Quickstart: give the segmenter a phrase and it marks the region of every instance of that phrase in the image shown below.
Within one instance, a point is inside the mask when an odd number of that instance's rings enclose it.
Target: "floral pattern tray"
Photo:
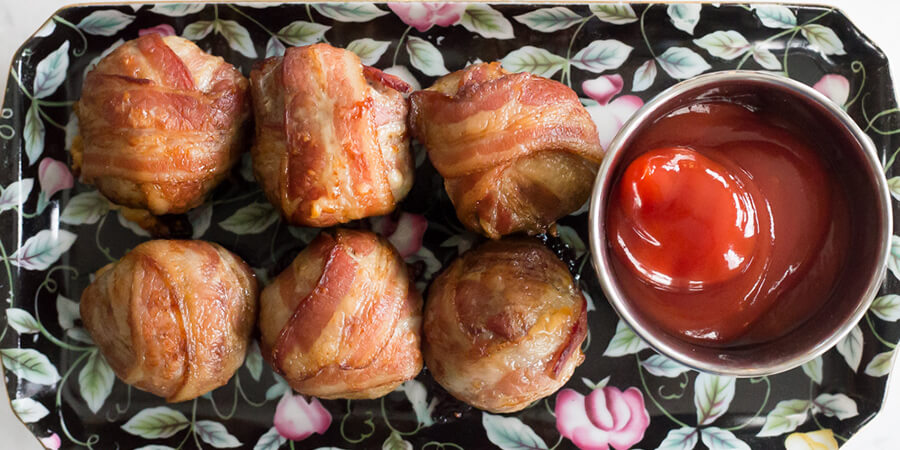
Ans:
[[[324,448],[447,449],[499,447],[505,449],[571,448],[575,445],[679,449],[837,448],[873,417],[881,406],[900,327],[900,238],[896,235],[886,283],[864,320],[833,350],[798,369],[777,376],[738,380],[693,372],[653,352],[624,325],[605,302],[586,253],[586,215],[583,210],[560,221],[557,236],[543,238],[568,263],[592,303],[588,318],[591,332],[584,345],[587,358],[564,390],[514,415],[491,415],[461,404],[436,385],[426,371],[383,399],[368,401],[320,401],[293,395],[263,362],[256,345],[229,384],[197,400],[172,405],[118,382],[80,324],[77,301],[94,271],[149,237],[114,211],[98,193],[72,179],[67,151],[77,128],[70,106],[78,99],[84,74],[114,46],[148,32],[183,35],[249,73],[252,62],[292,46],[324,41],[353,50],[366,62],[422,86],[473,61],[501,60],[508,70],[526,70],[567,83],[580,94],[598,125],[603,142],[608,143],[624,120],[662,89],[703,72],[740,68],[773,71],[814,86],[847,110],[879,147],[895,198],[900,199],[900,178],[893,160],[900,148],[900,120],[884,55],[840,12],[822,7],[676,4],[515,5],[514,4],[177,4],[71,7],[59,11],[22,47],[13,62],[0,120],[0,293],[6,300],[0,326],[0,354],[13,409],[47,448]],[[284,225],[263,197],[246,159],[205,205],[189,213],[193,237],[218,242],[246,259],[264,282],[285,267],[317,231]],[[395,214],[354,224],[381,232],[409,253],[420,290],[446,264],[480,238],[462,230],[437,175],[417,145],[417,184]],[[615,426],[590,420],[586,406],[605,392]],[[286,423],[303,441],[286,441],[272,423]]]

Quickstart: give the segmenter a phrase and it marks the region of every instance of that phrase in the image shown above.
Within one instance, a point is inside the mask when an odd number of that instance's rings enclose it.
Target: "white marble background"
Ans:
[[[843,10],[889,57],[895,82],[895,91],[900,93],[900,77],[900,40],[897,33],[897,22],[900,17],[900,1],[876,0],[793,0],[789,3],[806,3],[811,4],[828,3]],[[0,93],[4,92],[7,79],[6,70],[15,51],[55,10],[77,0],[29,0],[0,0],[0,68]],[[866,450],[900,448],[900,444],[894,434],[900,426],[900,376],[894,376],[890,381],[887,400],[881,413],[842,448],[850,450]],[[0,445],[3,449],[38,450],[42,447],[12,413],[5,399],[7,390],[3,389],[0,399]],[[80,3],[111,3],[92,0],[80,0]]]

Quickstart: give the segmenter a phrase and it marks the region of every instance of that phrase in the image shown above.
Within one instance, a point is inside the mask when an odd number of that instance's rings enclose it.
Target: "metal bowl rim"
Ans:
[[[847,113],[823,94],[800,82],[788,78],[757,71],[732,70],[701,75],[669,87],[639,109],[621,128],[611,143],[595,180],[590,201],[589,218],[589,235],[592,265],[609,302],[621,319],[625,321],[638,336],[657,352],[693,369],[726,376],[753,377],[776,374],[795,368],[823,354],[847,335],[862,318],[877,294],[886,272],[893,226],[890,196],[885,175],[873,141],[865,134]],[[876,270],[868,275],[869,281],[851,316],[826,339],[807,350],[778,360],[773,365],[759,359],[752,367],[737,367],[724,365],[694,357],[691,353],[674,348],[659,338],[633,314],[617,285],[608,262],[609,255],[606,241],[601,233],[606,202],[617,163],[630,141],[648,120],[655,120],[661,108],[683,94],[708,85],[748,81],[767,85],[785,92],[807,98],[819,104],[850,132],[863,150],[865,159],[871,172],[876,174],[874,182],[877,188],[877,199],[882,211],[880,236],[882,243],[877,259]],[[685,343],[686,347],[697,344]]]

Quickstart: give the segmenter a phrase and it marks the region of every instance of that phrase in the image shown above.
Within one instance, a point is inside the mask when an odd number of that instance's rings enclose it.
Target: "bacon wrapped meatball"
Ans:
[[[250,73],[256,124],[256,141],[252,151],[255,174],[271,203],[294,225],[325,227],[357,219],[389,213],[411,188],[413,177],[413,162],[410,154],[407,127],[408,104],[402,94],[411,88],[400,79],[363,65],[354,53],[323,44],[287,49],[283,57],[273,57],[262,62]]]
[[[413,136],[424,144],[433,165],[444,178],[445,187],[462,224],[493,239],[515,232],[537,234],[545,231],[558,219],[578,209],[588,198],[597,171],[604,154],[594,122],[573,91],[561,83],[527,73],[508,73],[497,63],[482,63],[444,76],[428,89],[413,93],[410,120]]]
[[[390,243],[371,232],[339,229],[322,233],[262,292],[259,322],[263,355],[294,389],[302,394],[325,398],[369,399],[386,395],[403,382],[417,376],[423,365],[420,344],[422,300],[409,275],[407,266]]]
[[[223,179],[238,160],[243,150],[244,125],[250,114],[248,82],[238,70],[221,58],[207,54],[189,40],[174,36],[164,37],[153,33],[125,43],[101,60],[85,78],[81,98],[74,108],[79,120],[79,134],[73,145],[73,165],[83,182],[95,185],[102,194],[115,203],[130,208],[149,211],[152,215],[179,214],[200,205],[211,190]]]
[[[584,357],[580,347],[587,333],[586,302],[565,264],[538,241],[529,239],[505,239],[498,241],[490,241],[456,259],[431,285],[426,305],[424,328],[425,341],[424,350],[426,364],[436,381],[457,398],[475,407],[492,412],[506,413],[521,410],[536,400],[551,394],[565,384]]]
[[[82,293],[80,311],[85,327],[117,376],[126,383],[174,402],[192,399],[225,384],[243,363],[257,311],[258,287],[255,276],[245,262],[217,244],[201,241],[155,240],[140,244],[118,261],[99,269],[94,280]]]

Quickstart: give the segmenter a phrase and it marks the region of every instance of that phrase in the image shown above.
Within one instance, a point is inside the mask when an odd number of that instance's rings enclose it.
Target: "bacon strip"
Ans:
[[[392,89],[405,94],[411,93],[413,89],[410,85],[398,77],[384,72],[379,69],[369,66],[363,66],[363,73],[366,79],[370,82],[383,87]]]
[[[160,76],[161,85],[177,90],[191,90],[195,89],[194,81],[186,65],[171,48],[167,46],[159,34],[153,33],[145,37],[135,40],[136,45],[147,62],[148,66]]]
[[[580,311],[578,318],[573,325],[569,334],[565,342],[561,345],[552,365],[552,377],[559,378],[570,359],[576,352],[580,352],[580,347],[587,335],[587,305],[583,295],[579,292],[581,298]]]
[[[565,264],[536,239],[507,238],[499,241],[490,241],[459,256],[432,284],[426,304],[424,329],[425,339],[424,355],[434,379],[458,399],[484,410],[505,413],[521,410],[539,398],[549,395],[567,382],[574,370],[585,359],[580,347],[587,333],[586,303]]]
[[[120,260],[101,269],[94,281],[82,293],[80,311],[86,328],[118,377],[128,383],[174,402],[192,399],[226,383],[243,362],[257,312],[258,285],[251,269],[237,257],[218,245],[201,241],[155,240],[139,245]]]
[[[586,193],[603,155],[594,123],[574,92],[563,84],[526,73],[509,74],[496,63],[474,65],[440,79],[428,90],[412,93],[411,127],[414,136],[425,144],[431,162],[441,174],[461,221],[470,228],[494,238],[517,231],[536,233],[544,231],[558,218],[575,210],[586,200]],[[550,154],[566,154],[572,158],[555,158],[561,165],[546,164],[539,172],[531,170],[540,165],[539,159],[553,158]],[[571,171],[577,176],[566,176]]]
[[[311,349],[316,340],[329,321],[342,300],[349,290],[355,278],[356,264],[348,255],[338,247],[334,245],[329,253],[321,276],[314,290],[299,302],[287,324],[282,330],[273,350],[273,360],[276,367],[281,367],[283,353],[295,348],[300,351],[307,352]]]
[[[390,339],[402,302],[392,301],[371,301],[359,306],[355,297],[376,298],[391,292],[378,292],[385,288],[379,284],[357,279],[357,275],[362,271],[355,257],[368,256],[375,248],[374,242],[354,234],[341,233],[334,237],[324,233],[311,247],[310,252],[327,252],[324,267],[315,288],[298,303],[272,350],[273,365],[278,371],[286,362],[283,356],[294,352],[309,356],[311,366],[303,377],[294,377],[306,379],[319,373],[323,366],[337,362],[342,369],[361,369],[367,367],[381,352]],[[317,355],[316,342],[327,333],[325,331],[335,314],[347,316],[349,307],[359,318],[357,326],[351,325],[341,335],[341,340],[353,343],[338,349],[338,354]],[[384,270],[383,277],[390,281],[395,275],[396,265],[389,265]],[[291,295],[289,284],[282,284],[281,295]],[[362,283],[365,288],[354,290],[352,285]],[[355,319],[344,319],[345,324]],[[349,301],[350,305],[343,305]]]
[[[156,215],[181,213],[200,204],[208,192],[224,177],[240,156],[243,124],[249,116],[248,82],[235,68],[220,58],[206,54],[192,43],[177,37],[162,37],[153,33],[125,43],[108,55],[86,76],[81,97],[75,109],[79,119],[81,150],[79,171],[83,182],[93,184],[113,202],[133,208],[145,209]]]
[[[304,394],[327,398],[374,398],[382,395],[418,373],[422,366],[420,349],[421,298],[409,277],[406,265],[388,242],[369,232],[338,229],[320,234],[262,294],[260,321],[262,350],[264,355],[295,390]]]

